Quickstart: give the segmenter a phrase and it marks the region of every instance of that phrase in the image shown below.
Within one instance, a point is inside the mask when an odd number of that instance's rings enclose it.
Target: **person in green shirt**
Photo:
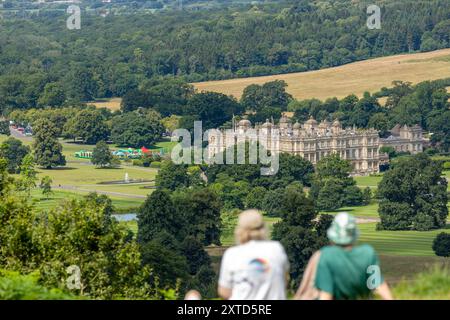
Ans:
[[[323,248],[313,255],[305,271],[305,275],[296,298],[301,300],[303,292],[308,292],[310,298],[314,298],[322,300],[341,299],[356,299],[367,298],[374,292],[380,295],[382,299],[391,300],[392,296],[389,287],[382,277],[380,269],[378,256],[372,246],[366,244],[355,246],[359,233],[355,218],[347,213],[341,213],[336,216],[327,232],[327,235],[332,244]],[[303,283],[308,281],[310,284]]]

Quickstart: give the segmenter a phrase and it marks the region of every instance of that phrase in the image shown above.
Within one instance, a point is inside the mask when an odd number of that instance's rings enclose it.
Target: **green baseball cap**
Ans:
[[[327,235],[329,239],[334,243],[340,245],[347,245],[356,242],[359,236],[359,231],[356,224],[356,219],[351,215],[346,212],[343,212],[336,215],[330,227],[327,231]]]

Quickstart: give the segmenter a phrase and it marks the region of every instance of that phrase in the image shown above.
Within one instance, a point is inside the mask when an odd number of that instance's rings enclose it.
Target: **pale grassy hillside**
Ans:
[[[336,97],[341,98],[353,93],[361,96],[365,91],[374,92],[383,87],[390,87],[393,80],[409,81],[413,83],[450,77],[450,48],[431,52],[399,55],[379,58],[353,63],[347,65],[315,71],[269,76],[194,83],[195,87],[199,90],[214,91],[233,95],[239,99],[244,88],[251,84],[260,84],[278,79],[287,81],[288,86],[288,92],[298,99],[318,98],[323,100],[329,97]]]

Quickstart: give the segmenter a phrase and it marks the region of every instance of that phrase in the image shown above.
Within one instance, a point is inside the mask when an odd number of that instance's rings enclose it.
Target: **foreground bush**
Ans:
[[[63,292],[59,289],[48,289],[38,284],[39,277],[39,273],[36,272],[25,275],[21,275],[17,272],[13,271],[0,270],[0,300],[61,300],[74,299],[75,297],[69,294]]]

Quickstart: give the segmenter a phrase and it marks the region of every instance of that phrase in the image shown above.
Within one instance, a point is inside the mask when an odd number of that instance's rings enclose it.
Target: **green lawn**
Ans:
[[[56,207],[61,201],[69,199],[80,199],[88,192],[83,192],[77,193],[66,191],[54,190],[47,200],[42,194],[40,189],[35,189],[31,192],[31,196],[36,209],[39,210],[47,210]],[[142,204],[142,200],[138,199],[133,199],[110,196],[112,201],[113,205],[118,212],[123,211],[134,210]]]
[[[150,149],[157,148],[163,148],[167,149],[168,153],[169,151],[170,153],[174,146],[178,144],[178,142],[173,142],[169,140],[165,141],[158,142]]]
[[[435,255],[432,249],[432,243],[436,235],[443,231],[450,233],[450,224],[447,229],[428,231],[423,232],[419,231],[376,231],[376,223],[364,223],[358,225],[360,230],[360,243],[368,243],[375,247],[375,248],[380,255],[420,256],[426,256],[430,257]],[[237,220],[227,220],[226,229],[222,234],[221,241],[224,246],[234,245],[233,229]],[[273,224],[279,220],[278,218],[264,216],[270,230],[272,230]],[[367,207],[372,207],[372,212],[376,206],[376,203]],[[371,215],[365,215],[368,217],[376,217],[373,211]],[[354,214],[358,216],[365,216],[361,214]]]
[[[382,176],[356,176],[354,178],[358,186],[361,188],[369,187],[373,189],[376,189],[378,185],[382,178]]]
[[[378,218],[378,202],[374,200],[372,200],[372,201],[369,205],[365,206],[361,206],[345,207],[339,209],[335,211],[324,211],[320,213],[332,214],[330,215],[335,215],[341,212],[347,212],[350,214],[354,215],[355,217],[370,218]]]
[[[373,191],[376,190],[379,183],[382,179],[382,176],[358,176],[354,178],[357,184],[360,188],[370,187]],[[448,181],[450,181],[450,170],[445,170],[447,171],[443,171],[443,175],[447,178]],[[450,184],[449,182],[447,189],[449,192],[450,190]]]
[[[444,231],[450,233],[450,225],[445,229],[429,231],[375,231],[376,223],[359,224],[360,232],[360,243],[369,243],[376,249],[379,254],[391,255],[414,256],[435,256],[432,247],[432,242],[437,234]]]
[[[81,163],[68,163],[68,166],[64,167],[47,170],[47,169],[38,168],[38,178],[40,179],[46,175],[50,176],[53,181],[52,185],[56,188],[60,186],[74,189],[69,191],[78,192],[99,191],[120,193],[128,195],[137,195],[144,196],[151,193],[151,189],[144,189],[143,186],[152,186],[155,182],[148,182],[136,184],[108,185],[98,183],[109,181],[123,181],[127,172],[130,179],[154,180],[157,172],[157,169],[128,166],[122,166],[119,168],[97,168],[94,166]]]

